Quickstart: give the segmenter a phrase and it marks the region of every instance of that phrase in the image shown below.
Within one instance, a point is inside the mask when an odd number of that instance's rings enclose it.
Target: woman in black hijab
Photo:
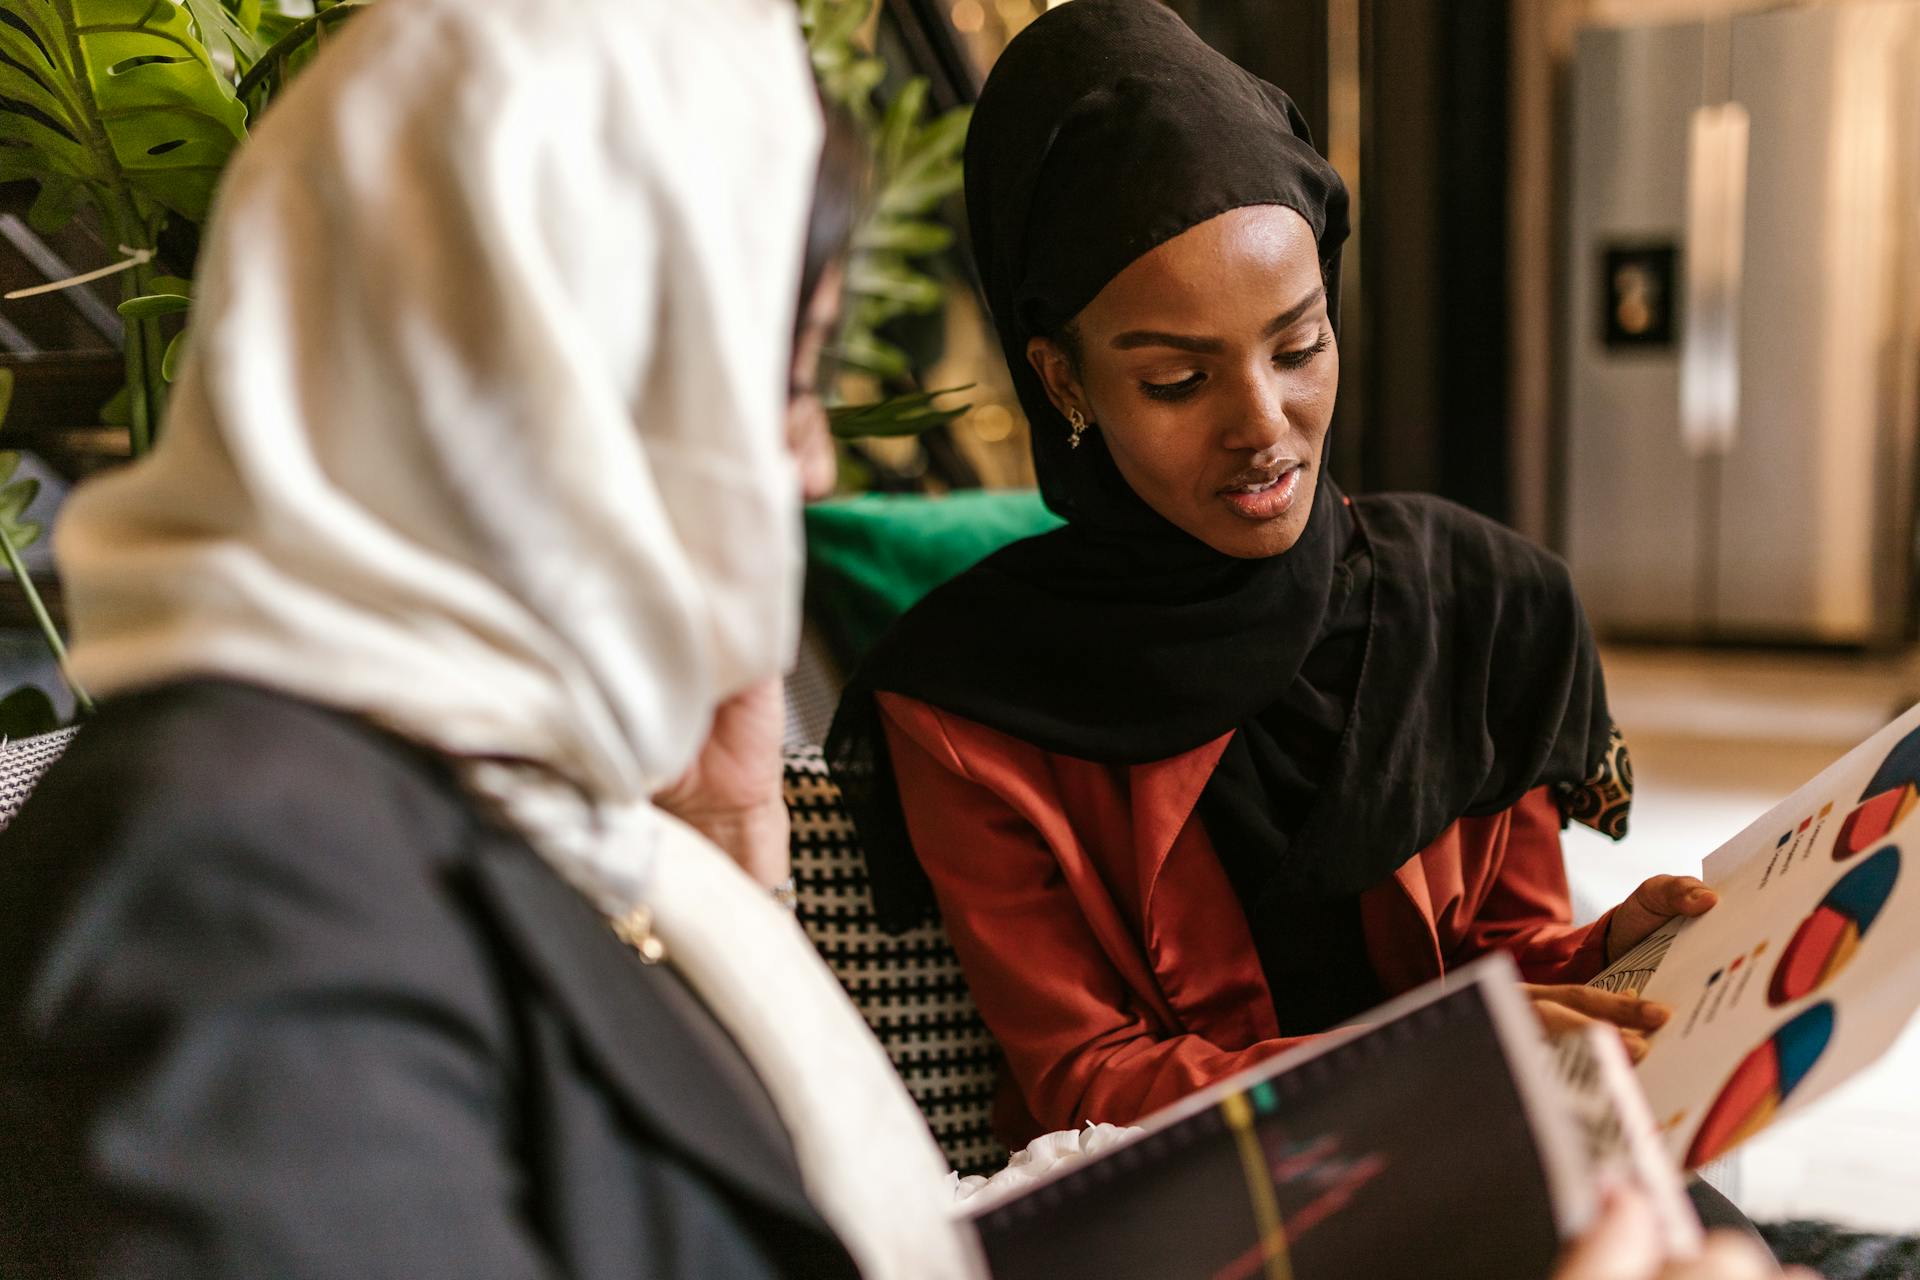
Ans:
[[[1009,1140],[1092,1121],[1127,1122],[1487,950],[1514,954],[1551,1021],[1618,1021],[1637,1050],[1665,1010],[1578,987],[1667,916],[1712,905],[1698,881],[1660,876],[1591,927],[1571,926],[1557,832],[1567,818],[1623,835],[1630,782],[1589,629],[1561,562],[1500,527],[1426,496],[1343,496],[1322,467],[1337,378],[1336,307],[1347,194],[1286,95],[1221,58],[1153,0],[1076,0],[1038,19],[1007,48],[984,88],[967,145],[967,199],[976,256],[1031,433],[1042,494],[1066,527],[1008,548],[934,593],[902,619],[856,676],[828,748],[861,830],[882,915],[903,928],[938,906],[1011,1071],[998,1125]]]

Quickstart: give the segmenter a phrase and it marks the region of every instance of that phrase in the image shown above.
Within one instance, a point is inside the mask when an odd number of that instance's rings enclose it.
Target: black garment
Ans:
[[[484,822],[437,759],[349,718],[240,685],[196,681],[109,703],[83,730],[0,840],[0,1274],[11,1280],[63,1277],[302,1278],[852,1277],[853,1264],[800,1193],[800,1174],[769,1100],[732,1042],[666,966],[646,968],[521,840]]]
[[[1259,732],[1237,733],[1225,748],[1196,809],[1246,918],[1282,1036],[1315,1035],[1382,1003],[1388,995],[1369,957],[1358,894],[1326,896],[1301,877],[1291,849],[1307,816],[1313,812],[1326,763],[1345,733],[1351,698],[1358,685],[1372,605],[1373,563],[1363,539],[1350,538],[1333,576],[1319,641],[1306,656],[1288,696],[1256,718]]]
[[[1346,193],[1287,97],[1212,51],[1156,0],[1078,0],[1034,20],[1000,57],[978,102],[967,146],[967,197],[974,248],[1015,385],[1030,421],[1040,490],[1067,527],[1011,546],[925,598],[880,642],[853,680],[828,742],[828,757],[859,827],[883,921],[903,929],[927,913],[932,897],[911,851],[873,693],[900,692],[1062,755],[1122,766],[1168,759],[1232,732],[1240,742],[1209,782],[1202,810],[1260,939],[1263,961],[1314,950],[1294,924],[1348,913],[1342,904],[1383,879],[1462,816],[1498,813],[1541,784],[1575,789],[1605,764],[1612,734],[1595,646],[1562,564],[1510,532],[1433,498],[1393,496],[1346,499],[1322,473],[1302,538],[1285,554],[1259,561],[1225,557],[1164,520],[1132,492],[1094,431],[1077,451],[1024,353],[1033,335],[1054,334],[1131,261],[1179,233],[1230,209],[1269,203],[1297,210],[1315,231],[1331,309],[1347,222]],[[1371,590],[1333,603],[1350,551],[1371,567]]]

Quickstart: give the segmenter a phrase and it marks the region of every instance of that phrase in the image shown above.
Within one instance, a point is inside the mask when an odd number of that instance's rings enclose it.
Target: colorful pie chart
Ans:
[[[1787,1022],[1739,1064],[1708,1111],[1689,1148],[1685,1162],[1688,1169],[1707,1164],[1769,1125],[1781,1106],[1802,1083],[1831,1042],[1835,1020],[1833,1004],[1824,1001],[1811,1006]]]
[[[1900,740],[1861,793],[1861,802],[1844,820],[1837,835],[1833,855],[1835,861],[1845,861],[1865,851],[1884,838],[1912,812],[1920,795],[1920,729]]]
[[[1807,995],[1818,989],[1851,961],[1862,939],[1883,908],[1897,880],[1901,862],[1898,848],[1889,844],[1844,874],[1797,930],[1778,960],[1768,991],[1768,1002],[1775,1007]]]

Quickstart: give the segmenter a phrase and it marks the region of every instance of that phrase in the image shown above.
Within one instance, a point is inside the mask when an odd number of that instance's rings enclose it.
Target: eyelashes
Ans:
[[[1207,373],[1196,371],[1187,377],[1172,383],[1139,382],[1139,388],[1144,395],[1156,401],[1171,402],[1182,400],[1192,395],[1207,380]],[[1276,366],[1288,370],[1296,370],[1306,367],[1333,345],[1331,331],[1323,329],[1315,342],[1308,347],[1277,352],[1272,358]]]
[[[1318,339],[1309,347],[1293,351],[1283,351],[1275,354],[1274,361],[1282,367],[1291,369],[1303,367],[1329,348],[1332,340],[1331,332],[1323,329]]]
[[[1163,383],[1141,382],[1140,387],[1142,392],[1152,399],[1164,401],[1175,401],[1188,397],[1204,380],[1206,376],[1198,371],[1186,378],[1174,383]]]

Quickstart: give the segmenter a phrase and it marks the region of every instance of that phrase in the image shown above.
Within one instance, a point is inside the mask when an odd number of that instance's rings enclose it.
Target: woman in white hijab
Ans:
[[[887,1061],[789,916],[735,861],[779,829],[727,804],[729,742],[701,754],[719,707],[750,719],[797,637],[800,484],[783,435],[802,234],[821,130],[792,6],[779,0],[380,0],[280,100],[229,172],[203,259],[190,353],[156,454],[76,497],[57,538],[77,639],[75,668],[103,705],[0,843],[0,1273],[9,1276],[831,1276],[941,1280],[975,1265],[947,1210],[943,1162]],[[675,778],[674,804],[741,847],[731,857],[653,800]]]

